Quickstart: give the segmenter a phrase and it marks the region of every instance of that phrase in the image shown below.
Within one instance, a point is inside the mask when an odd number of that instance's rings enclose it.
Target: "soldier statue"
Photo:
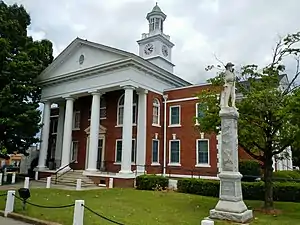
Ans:
[[[221,94],[221,103],[220,101],[221,108],[224,107],[229,107],[229,99],[231,98],[232,107],[235,108],[236,108],[235,103],[235,97],[236,99],[235,92],[235,85],[236,77],[234,73],[234,69],[233,66],[235,65],[229,62],[225,66],[225,70],[223,78],[224,80],[224,88]]]

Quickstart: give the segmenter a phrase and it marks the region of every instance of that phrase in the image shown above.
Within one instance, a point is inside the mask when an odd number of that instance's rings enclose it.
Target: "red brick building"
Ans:
[[[216,177],[218,170],[217,136],[200,133],[194,118],[198,113],[196,94],[203,88],[207,88],[209,84],[199,85],[193,85],[174,74],[171,56],[171,50],[174,45],[170,40],[170,36],[163,33],[163,24],[166,16],[157,5],[146,15],[149,22],[149,32],[142,35],[142,39],[138,41],[140,49],[139,56],[114,48],[77,38],[67,47],[39,77],[39,82],[42,87],[42,100],[44,104],[42,138],[38,169],[45,173],[59,168],[63,169],[68,168],[71,161],[74,169],[83,170],[83,174],[93,177],[111,177],[127,179],[143,173],[169,174],[181,177],[194,175]],[[250,157],[240,151],[241,157]],[[57,108],[50,108],[53,103],[57,104]]]

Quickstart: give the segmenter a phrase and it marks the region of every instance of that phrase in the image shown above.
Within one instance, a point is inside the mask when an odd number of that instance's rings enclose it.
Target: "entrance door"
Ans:
[[[98,143],[98,149],[97,164],[97,169],[102,170],[104,166],[103,159],[104,161],[104,140],[103,138],[99,138]]]

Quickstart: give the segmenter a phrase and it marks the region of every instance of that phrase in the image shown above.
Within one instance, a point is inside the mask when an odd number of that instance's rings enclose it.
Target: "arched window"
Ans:
[[[117,125],[123,125],[124,106],[124,93],[119,99],[118,103],[117,114]],[[137,114],[137,95],[134,91],[133,98],[133,115],[132,113],[133,119],[133,124],[136,124]]]
[[[160,103],[158,99],[156,97],[153,101],[153,120],[152,124],[155,125],[160,125]]]

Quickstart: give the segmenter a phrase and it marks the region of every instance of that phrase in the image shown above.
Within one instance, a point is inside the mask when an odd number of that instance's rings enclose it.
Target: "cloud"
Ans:
[[[288,2],[280,0],[266,0],[262,1],[244,0],[159,0],[158,4],[167,16],[164,27],[166,34],[170,35],[175,45],[172,56],[175,66],[175,73],[179,76],[192,82],[203,82],[213,74],[203,71],[208,64],[217,63],[214,54],[224,62],[231,61],[238,65],[254,63],[263,65],[268,62],[274,46],[277,40],[278,35],[284,35],[298,31],[299,27],[300,15],[298,11],[300,4],[300,0],[289,0]],[[30,14],[33,22],[29,28],[29,34],[36,39],[46,38],[52,41],[54,45],[54,54],[58,55],[74,38],[79,37],[129,51],[138,54],[137,40],[141,38],[141,33],[147,32],[148,26],[145,17],[155,4],[155,0],[91,0],[87,1],[73,0],[58,0],[44,1],[22,0],[7,0],[6,3],[10,4],[14,3],[23,4]],[[288,71],[292,71],[293,63],[288,62]]]

